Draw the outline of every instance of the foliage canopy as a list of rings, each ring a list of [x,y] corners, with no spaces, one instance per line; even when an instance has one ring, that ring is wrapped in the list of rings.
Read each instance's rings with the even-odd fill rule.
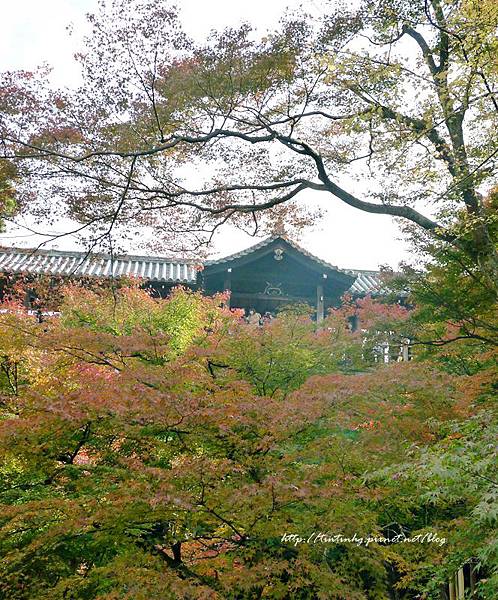
[[[347,329],[348,308],[332,314],[321,332],[301,315],[285,314],[264,329],[239,324],[239,317],[222,307],[223,298],[210,299],[180,289],[167,301],[157,301],[135,286],[87,292],[68,287],[60,316],[40,323],[11,302],[0,316],[1,398],[0,598],[18,599],[213,598],[386,598],[394,588],[402,599],[423,592],[436,599],[439,587],[463,561],[475,556],[488,576],[480,585],[481,598],[490,598],[495,585],[496,457],[490,448],[497,430],[492,399],[493,368],[455,377],[422,362],[381,364],[370,361],[361,336]],[[435,531],[447,544],[361,543],[310,544],[284,541],[284,534],[307,536],[319,531],[351,536],[411,536]],[[364,303],[364,324],[403,323],[406,317],[370,301]]]

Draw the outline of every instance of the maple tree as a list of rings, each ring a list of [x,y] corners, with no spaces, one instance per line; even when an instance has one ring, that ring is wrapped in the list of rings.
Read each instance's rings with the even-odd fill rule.
[[[398,363],[380,366],[359,353],[359,336],[347,328],[348,311],[333,313],[322,331],[298,314],[287,313],[262,329],[240,324],[240,316],[224,308],[224,297],[208,298],[180,289],[168,300],[156,300],[137,285],[87,290],[71,285],[65,292],[60,315],[40,323],[12,301],[0,316],[0,353],[19,373],[15,387],[3,370],[0,377],[1,411],[0,598],[256,598],[385,598],[395,585],[400,597],[410,598],[444,580],[461,557],[478,556],[484,568],[492,568],[493,556],[489,542],[493,459],[488,446],[494,430],[481,427],[492,412],[492,371],[456,378],[423,363]],[[417,534],[433,528],[453,541],[445,546],[345,542],[326,545],[282,541],[284,533],[309,534],[315,531],[368,535]],[[403,320],[404,314],[364,301],[371,323]],[[258,373],[274,357],[268,388],[262,389]],[[445,479],[439,464],[457,474],[453,482]],[[240,358],[246,348],[247,365]],[[337,359],[349,354],[352,362]]]
[[[404,265],[400,273],[390,277],[385,286],[396,295],[404,294],[406,303],[413,307],[403,324],[398,323],[396,334],[410,340],[411,346],[421,357],[438,362],[440,366],[455,374],[470,374],[479,372],[494,362],[497,343],[498,318],[496,290],[496,283],[488,269],[483,269],[460,249],[443,245],[433,240],[422,239],[417,235],[413,241],[416,260],[412,264]],[[490,211],[489,230],[493,243],[497,243],[497,190],[493,188],[484,201]],[[461,215],[454,228],[462,239],[471,235],[471,228],[465,215]]]
[[[151,226],[163,244],[186,250],[208,241],[217,228],[227,221],[253,232],[284,225],[301,228],[310,216],[302,191],[319,191],[327,206],[340,201],[360,210],[397,217],[440,240],[458,247],[496,281],[497,257],[488,227],[492,211],[483,202],[482,195],[496,179],[496,119],[498,114],[496,52],[497,3],[470,0],[362,1],[354,11],[332,3],[324,8],[325,16],[313,18],[292,15],[278,29],[257,40],[248,25],[213,34],[204,44],[196,44],[183,33],[175,9],[168,4],[142,0],[130,4],[123,14],[121,3],[108,0],[90,20],[92,31],[79,58],[85,83],[74,92],[45,88],[36,74],[5,73],[0,94],[2,113],[0,132],[5,159],[12,159],[23,174],[18,206],[42,219],[69,216],[80,222],[77,231],[91,230],[90,243],[99,243],[121,225],[121,237],[142,225]],[[459,211],[466,212],[471,233],[462,240],[452,229]],[[356,195],[339,181],[342,174],[363,181],[364,196]]]
[[[354,372],[363,368],[369,363],[361,358],[362,345],[360,335],[352,335],[347,326],[347,322],[343,315],[329,315],[318,328],[309,316],[289,311],[280,313],[279,317],[261,327],[247,327],[243,321],[231,328],[231,333],[217,349],[217,355],[213,355],[212,362],[213,372],[219,378],[227,368],[232,370],[241,378],[250,382],[258,395],[276,398],[284,398],[292,391],[298,388],[311,376],[335,371],[342,372]]]

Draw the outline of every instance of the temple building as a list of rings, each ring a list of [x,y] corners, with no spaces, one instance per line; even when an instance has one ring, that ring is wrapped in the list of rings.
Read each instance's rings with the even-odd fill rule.
[[[254,310],[262,314],[266,312],[276,313],[283,306],[296,303],[306,303],[315,308],[317,321],[321,321],[329,308],[338,305],[344,293],[349,292],[352,296],[375,295],[382,291],[378,272],[341,269],[314,256],[285,236],[272,236],[247,249],[220,259],[200,262],[153,256],[115,256],[68,251],[9,248],[0,249],[0,273],[13,275],[20,274],[31,276],[42,274],[57,277],[101,277],[106,278],[128,276],[143,278],[146,286],[152,288],[157,296],[166,297],[173,286],[182,285],[210,294],[230,290],[230,307]]]

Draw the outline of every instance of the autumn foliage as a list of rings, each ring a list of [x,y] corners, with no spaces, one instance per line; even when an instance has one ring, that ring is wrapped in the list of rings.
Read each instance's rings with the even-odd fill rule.
[[[60,316],[39,321],[11,303],[0,316],[1,397],[0,598],[17,599],[285,598],[385,598],[395,588],[400,598],[412,598],[423,590],[433,593],[463,558],[479,557],[492,585],[491,526],[496,510],[489,445],[496,428],[490,405],[493,376],[489,370],[473,377],[453,377],[422,362],[383,364],[362,353],[363,335],[348,328],[347,312],[334,312],[321,330],[303,316],[286,314],[262,329],[241,324],[239,316],[224,307],[224,297],[209,298],[178,288],[168,300],[155,300],[136,284],[118,289],[84,290],[74,285],[66,288]],[[415,535],[430,530],[449,540],[447,544],[343,543],[327,544],[284,541],[285,533],[308,537],[314,532],[363,536]],[[372,319],[375,311],[371,301],[364,303]],[[385,322],[385,305],[377,311]]]

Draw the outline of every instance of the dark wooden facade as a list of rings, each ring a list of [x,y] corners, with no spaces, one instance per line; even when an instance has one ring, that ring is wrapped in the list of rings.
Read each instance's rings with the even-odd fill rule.
[[[227,290],[231,291],[230,306],[234,308],[253,309],[261,314],[268,312],[274,313],[287,304],[306,303],[316,308],[316,320],[321,320],[329,307],[338,305],[341,297],[355,281],[355,277],[312,256],[284,238],[278,237],[255,246],[246,251],[215,261],[206,262],[202,275],[202,286],[207,294]]]

